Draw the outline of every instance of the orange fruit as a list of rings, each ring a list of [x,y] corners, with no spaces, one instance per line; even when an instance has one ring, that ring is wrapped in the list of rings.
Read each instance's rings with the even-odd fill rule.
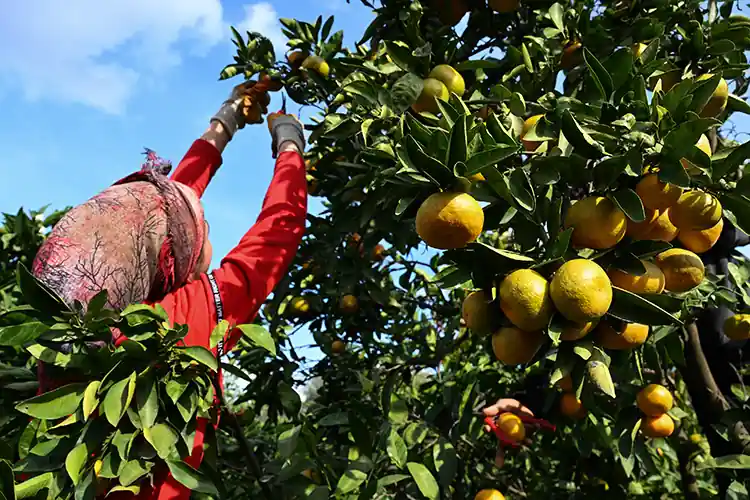
[[[352,314],[358,311],[359,307],[358,300],[356,296],[348,294],[340,298],[339,307],[342,312],[346,314]]]
[[[532,152],[539,148],[543,141],[528,141],[523,139],[534,127],[540,119],[545,115],[539,114],[530,117],[524,121],[520,137],[522,143],[526,152]]]
[[[577,398],[573,392],[565,392],[561,397],[559,406],[561,414],[574,419],[582,419],[587,413],[580,400]]]
[[[750,339],[750,314],[735,314],[724,321],[723,328],[724,334],[730,339],[734,341],[741,341]]]
[[[679,232],[678,239],[685,248],[697,254],[704,253],[711,249],[717,242],[723,230],[724,224],[721,218],[716,225],[709,229],[696,231],[692,230],[683,230]]]
[[[346,344],[344,341],[340,340],[334,340],[331,345],[331,352],[334,354],[340,354],[346,351]]]
[[[549,283],[542,275],[532,269],[520,269],[508,274],[500,284],[498,294],[501,309],[508,319],[517,327],[525,331],[534,331],[543,329],[547,327],[554,311],[553,305],[549,295]]]
[[[707,104],[703,108],[700,113],[701,117],[705,118],[712,117],[710,118],[716,117],[725,110],[728,102],[729,92],[728,85],[725,79],[721,78],[719,83],[713,93]],[[711,74],[705,74],[698,77],[697,81],[701,81],[709,79],[714,75]]]
[[[382,261],[385,257],[385,251],[386,251],[384,246],[380,244],[378,244],[373,248],[372,253],[372,259],[375,261]]]
[[[613,267],[608,270],[608,275],[612,283],[612,285],[638,294],[649,293],[660,293],[664,290],[665,284],[665,276],[659,267],[652,263],[644,260],[640,260],[647,271],[641,275],[631,274],[619,269]]]
[[[308,300],[303,297],[296,297],[291,300],[289,304],[288,309],[292,315],[299,316],[307,314],[311,310],[311,306]]]
[[[572,244],[578,248],[607,249],[613,247],[625,236],[628,220],[623,212],[608,198],[597,196],[592,196],[577,201],[567,211],[564,222],[565,229],[573,227]]]
[[[582,324],[597,320],[607,312],[611,304],[612,298],[611,282],[605,271],[596,262],[585,259],[574,259],[565,263],[556,271],[550,284],[550,296],[557,310],[567,319],[572,322]]]
[[[638,183],[635,190],[641,199],[645,208],[652,210],[665,210],[676,203],[682,193],[682,188],[673,184],[665,183],[659,180],[658,174],[652,173],[644,176]]]
[[[330,68],[328,63],[324,59],[319,56],[315,55],[311,55],[304,60],[302,64],[303,68],[314,71],[324,78],[328,77],[330,73]]]
[[[646,342],[650,328],[646,325],[634,323],[616,323],[614,327],[612,322],[607,321],[599,324],[595,331],[595,340],[598,345],[606,349],[615,350],[626,350],[634,348]]]
[[[583,338],[591,332],[597,326],[599,319],[583,323],[575,323],[567,321],[561,334],[560,340],[565,341],[574,341]]]
[[[499,415],[496,422],[497,427],[511,440],[517,442],[524,441],[526,434],[524,424],[518,415],[510,412],[506,412]]]
[[[657,416],[645,416],[641,418],[641,425],[640,430],[644,436],[653,438],[666,437],[670,436],[674,431],[675,425],[673,419],[667,414],[665,413]]]
[[[435,79],[443,83],[446,87],[449,93],[454,93],[461,97],[465,92],[465,81],[461,74],[451,66],[446,64],[441,64],[432,69],[427,78]]]
[[[478,202],[468,193],[440,192],[432,195],[425,200],[418,210],[416,218],[416,229],[419,236],[431,247],[438,249],[450,249],[461,248],[476,240],[483,228],[484,220],[484,213]]]
[[[681,230],[703,230],[711,228],[717,224],[722,217],[723,212],[721,203],[713,195],[697,189],[683,193],[678,200],[669,210],[669,214],[670,220],[674,226]]]
[[[649,384],[638,393],[636,397],[637,406],[646,416],[657,416],[667,412],[673,408],[673,396],[666,388],[658,384]]]
[[[431,0],[431,6],[436,11],[439,18],[443,24],[450,26],[455,26],[464,16],[470,10],[468,2],[465,0]]]
[[[492,326],[491,316],[489,304],[489,299],[486,293],[480,290],[472,292],[464,299],[462,306],[462,316],[467,328],[480,334],[490,333]]]
[[[483,489],[477,493],[473,500],[505,500],[504,495],[497,490],[493,489]]]
[[[565,392],[573,392],[573,383],[572,379],[570,375],[564,375],[563,378],[559,380],[557,385]]]
[[[579,65],[583,62],[582,50],[582,46],[580,42],[576,42],[574,41],[567,44],[563,50],[560,66],[565,70],[569,70]]]
[[[417,100],[411,107],[415,113],[428,112],[436,115],[440,111],[437,100],[448,101],[450,94],[447,87],[439,80],[432,78],[428,78],[424,80],[424,87]]]
[[[697,147],[701,150],[710,158],[712,155],[711,145],[709,140],[705,134],[702,134],[695,145]],[[702,172],[700,169],[686,158],[681,158],[681,164],[686,171],[691,175],[698,175]]]
[[[705,276],[705,268],[701,259],[694,253],[688,250],[677,248],[673,248],[660,253],[656,256],[655,261],[656,265],[661,269],[665,277],[665,288],[670,291],[679,293],[688,291],[698,286],[703,280]]]
[[[287,61],[292,68],[293,69],[298,69],[309,55],[306,52],[299,50],[291,52],[287,56]]]
[[[544,339],[544,334],[541,332],[525,332],[515,327],[505,327],[497,331],[492,338],[492,345],[493,351],[497,359],[504,364],[511,365],[524,364],[530,362],[542,344]]]
[[[259,83],[265,84],[268,91],[273,92],[279,91],[283,88],[283,84],[280,78],[275,78],[264,72],[259,73]]]
[[[646,219],[642,222],[638,223],[628,220],[626,234],[635,240],[657,241],[672,242],[677,236],[679,231],[672,223],[670,219],[670,213],[671,209],[668,208],[662,212],[646,209]]]
[[[517,10],[519,6],[520,0],[489,0],[489,7],[496,12],[503,13],[508,13],[513,12]]]

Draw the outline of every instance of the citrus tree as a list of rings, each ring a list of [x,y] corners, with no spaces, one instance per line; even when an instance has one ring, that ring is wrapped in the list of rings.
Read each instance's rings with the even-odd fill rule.
[[[260,33],[234,34],[237,55],[220,76],[256,79],[263,89],[282,89],[297,103],[320,110],[311,120],[308,177],[310,194],[324,198],[325,212],[310,221],[310,231],[285,288],[278,290],[266,313],[273,335],[284,337],[304,323],[327,356],[308,373],[320,386],[296,416],[289,416],[272,457],[284,489],[301,482],[312,497],[469,497],[493,485],[508,495],[576,495],[586,488],[616,488],[626,494],[703,496],[743,494],[748,441],[742,354],[747,334],[746,262],[735,249],[746,243],[750,222],[742,172],[750,150],[732,134],[731,117],[750,111],[745,101],[749,20],[734,12],[735,2],[391,1],[370,3],[376,18],[349,49],[331,19],[311,21],[281,19],[290,50],[282,60]],[[480,408],[497,397],[515,393],[536,404],[535,410],[567,419],[555,435],[541,433],[502,470],[491,467],[494,443],[483,435]],[[710,442],[715,458],[704,456]]]

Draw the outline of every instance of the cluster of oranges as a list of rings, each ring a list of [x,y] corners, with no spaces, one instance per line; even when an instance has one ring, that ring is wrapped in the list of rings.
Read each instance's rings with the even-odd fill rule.
[[[644,388],[637,394],[636,401],[638,407],[644,415],[641,419],[640,431],[644,436],[653,438],[670,436],[673,432],[675,427],[674,420],[666,413],[673,408],[673,395],[664,387],[657,384],[650,384]]]

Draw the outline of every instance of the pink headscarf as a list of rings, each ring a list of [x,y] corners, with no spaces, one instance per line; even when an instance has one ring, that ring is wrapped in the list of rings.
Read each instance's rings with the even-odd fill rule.
[[[146,149],[147,160],[140,171],[129,176],[68,212],[58,223],[38,252],[31,272],[55,291],[71,306],[76,299],[85,306],[100,290],[107,289],[109,307],[120,310],[130,304],[158,300],[187,281],[198,264],[205,234],[203,210],[198,196],[190,187],[167,178],[171,164],[158,158],[154,152]]]

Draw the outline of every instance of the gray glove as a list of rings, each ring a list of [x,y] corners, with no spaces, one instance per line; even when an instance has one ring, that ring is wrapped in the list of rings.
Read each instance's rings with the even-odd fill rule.
[[[304,152],[305,141],[302,124],[293,116],[281,114],[273,118],[270,126],[270,130],[272,137],[272,148],[273,158],[277,158],[279,148],[285,142],[292,142],[297,146],[300,152]]]
[[[243,103],[250,89],[255,85],[255,81],[249,81],[234,87],[229,97],[211,119],[211,121],[217,121],[221,123],[231,139],[237,130],[243,128],[246,123],[245,117],[242,112],[243,108]]]

